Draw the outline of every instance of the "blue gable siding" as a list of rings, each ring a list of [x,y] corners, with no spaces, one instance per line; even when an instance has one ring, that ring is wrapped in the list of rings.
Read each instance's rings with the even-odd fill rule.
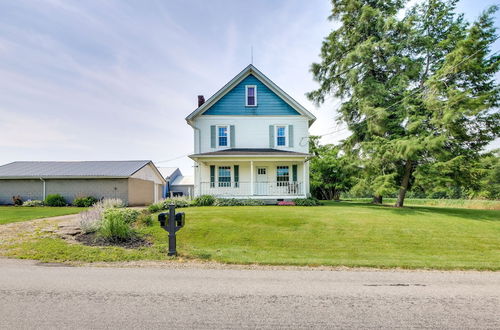
[[[241,82],[203,113],[203,115],[301,115],[253,75],[250,75]],[[245,106],[245,85],[257,85],[257,106],[253,107],[249,107]]]

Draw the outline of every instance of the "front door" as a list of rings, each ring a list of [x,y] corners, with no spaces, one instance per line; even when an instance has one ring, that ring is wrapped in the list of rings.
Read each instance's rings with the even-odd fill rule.
[[[267,167],[257,167],[256,185],[256,189],[255,190],[257,195],[268,195],[268,174]]]

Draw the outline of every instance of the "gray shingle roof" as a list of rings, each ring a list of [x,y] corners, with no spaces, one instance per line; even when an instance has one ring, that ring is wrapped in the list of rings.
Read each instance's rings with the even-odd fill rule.
[[[142,160],[138,161],[49,161],[19,161],[0,166],[0,178],[56,178],[79,177],[128,177],[149,163],[149,160]]]

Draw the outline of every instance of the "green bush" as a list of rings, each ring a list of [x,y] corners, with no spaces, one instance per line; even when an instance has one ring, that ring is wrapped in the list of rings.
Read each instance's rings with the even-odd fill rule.
[[[119,214],[127,224],[131,224],[135,222],[140,214],[141,213],[139,210],[131,209],[126,209],[110,208],[105,210],[104,209],[103,219],[104,217],[105,219],[108,214]]]
[[[164,210],[168,209],[169,206],[172,201],[177,208],[189,207],[190,206],[190,202],[187,198],[181,197],[176,197],[172,198],[166,199],[163,201],[164,205]]]
[[[20,196],[18,195],[16,196],[12,196],[12,200],[14,205],[19,206],[23,205],[23,202]]]
[[[78,197],[73,200],[72,205],[78,207],[90,207],[95,204],[98,200],[97,198],[90,196],[81,196],[83,197]]]
[[[137,224],[143,226],[152,226],[154,223],[153,219],[151,215],[146,213],[142,213],[137,217],[136,222]]]
[[[135,233],[131,227],[130,223],[125,220],[124,212],[105,212],[104,217],[102,221],[98,230],[99,236],[108,241],[112,242],[121,241],[125,241],[129,240],[134,237]]]
[[[23,203],[23,206],[28,207],[36,207],[43,206],[43,201],[39,200],[28,200]]]
[[[156,213],[162,210],[164,206],[163,201],[161,202],[154,203],[148,206],[147,210],[151,213]]]
[[[216,198],[214,204],[216,206],[239,206],[243,205],[242,201],[238,199],[230,198]]]
[[[317,199],[312,197],[308,197],[310,198],[302,198],[294,199],[293,202],[294,202],[296,206],[319,206],[323,204]]]
[[[62,196],[59,194],[50,194],[46,196],[44,203],[47,206],[60,207],[65,206],[67,205],[66,201],[63,196]]]
[[[215,200],[215,199],[213,196],[209,195],[203,195],[198,197],[197,197],[193,200],[191,204],[194,206],[211,206],[214,204]]]
[[[257,199],[243,199],[245,200],[240,200],[241,204],[239,205],[250,206],[260,206],[265,205],[265,202],[261,200]]]

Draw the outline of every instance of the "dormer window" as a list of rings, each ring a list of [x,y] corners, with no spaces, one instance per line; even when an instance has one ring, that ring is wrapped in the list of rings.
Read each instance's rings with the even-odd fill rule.
[[[246,85],[246,106],[256,106],[257,104],[257,86],[255,85]]]

